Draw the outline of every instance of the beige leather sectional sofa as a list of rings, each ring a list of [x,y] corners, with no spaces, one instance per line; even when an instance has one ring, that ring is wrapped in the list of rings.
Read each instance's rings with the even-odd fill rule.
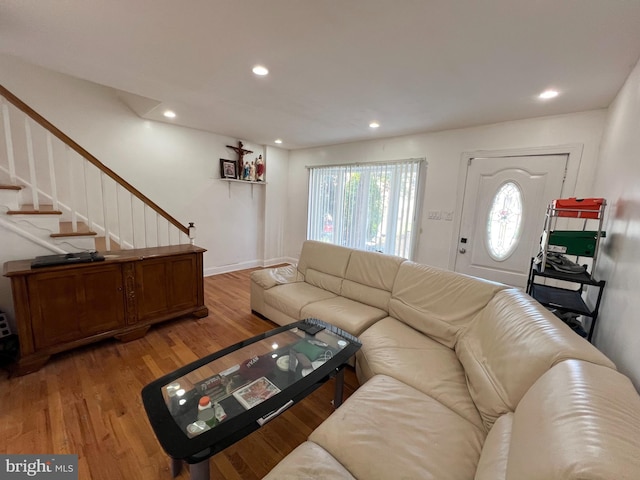
[[[527,295],[514,288],[410,262],[400,258],[309,241],[305,243],[297,266],[256,271],[251,278],[251,309],[281,325],[311,316],[323,319],[359,337],[364,345],[356,358],[356,371],[361,387],[301,444],[269,473],[267,479],[346,479],[605,480],[640,479],[640,397],[627,377],[617,372],[612,362]]]

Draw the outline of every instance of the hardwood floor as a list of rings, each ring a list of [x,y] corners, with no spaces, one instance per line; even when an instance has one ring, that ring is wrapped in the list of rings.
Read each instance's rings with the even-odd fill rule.
[[[171,479],[169,460],[157,441],[149,424],[141,402],[140,391],[147,383],[194,360],[251,336],[275,328],[275,324],[251,314],[249,303],[249,270],[205,278],[205,294],[209,315],[201,319],[188,318],[164,323],[151,328],[144,338],[127,343],[110,340],[56,355],[40,371],[21,377],[8,379],[5,372],[0,381],[0,452],[20,454],[58,454],[71,453],[79,455],[79,480],[142,480]],[[306,399],[248,437],[210,459],[211,479],[261,479],[278,461],[306,439],[313,429],[332,413],[333,380]],[[353,369],[348,369],[345,376],[345,397],[350,395],[358,385]],[[188,469],[184,469],[177,479],[189,479]]]

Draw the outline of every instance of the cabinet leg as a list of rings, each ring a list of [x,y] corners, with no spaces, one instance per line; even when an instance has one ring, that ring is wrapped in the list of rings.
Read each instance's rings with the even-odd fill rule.
[[[131,341],[141,338],[145,336],[150,327],[149,325],[130,331],[120,334],[113,336],[120,341],[125,343]]]
[[[209,312],[207,307],[205,306],[204,306],[199,309],[193,312],[192,315],[198,318],[203,318],[208,316]]]
[[[35,356],[28,356],[20,359],[15,363],[9,367],[10,376],[13,377],[17,376],[21,376],[37,371],[43,367],[48,361],[50,359],[50,355],[39,355]]]

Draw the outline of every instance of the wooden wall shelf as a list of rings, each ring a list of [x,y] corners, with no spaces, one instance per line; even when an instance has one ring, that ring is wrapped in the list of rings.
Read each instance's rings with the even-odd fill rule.
[[[256,181],[249,181],[236,179],[226,178],[222,178],[219,180],[225,181],[231,183],[239,183],[257,185],[266,185],[267,182],[261,181],[260,182]]]

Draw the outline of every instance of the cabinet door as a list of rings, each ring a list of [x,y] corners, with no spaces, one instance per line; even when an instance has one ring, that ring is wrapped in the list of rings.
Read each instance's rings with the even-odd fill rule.
[[[105,332],[124,326],[124,297],[122,285],[122,275],[120,266],[112,266],[86,270],[80,277],[82,284],[79,289],[81,302],[85,307],[80,324],[80,328],[84,336]]]
[[[81,315],[81,307],[78,295],[78,288],[79,281],[77,275],[68,271],[63,272],[49,273],[34,275],[29,278],[28,284],[34,342],[36,350],[46,347],[74,340],[82,336],[79,326]]]
[[[138,321],[156,320],[174,313],[190,309],[198,305],[197,285],[202,273],[197,271],[196,255],[189,254],[153,259],[145,259],[136,263],[136,298]]]
[[[52,346],[79,339],[95,334],[108,331],[124,325],[124,305],[121,269],[117,264],[90,268],[68,269],[32,275],[29,280],[29,291],[34,340],[36,349]]]

